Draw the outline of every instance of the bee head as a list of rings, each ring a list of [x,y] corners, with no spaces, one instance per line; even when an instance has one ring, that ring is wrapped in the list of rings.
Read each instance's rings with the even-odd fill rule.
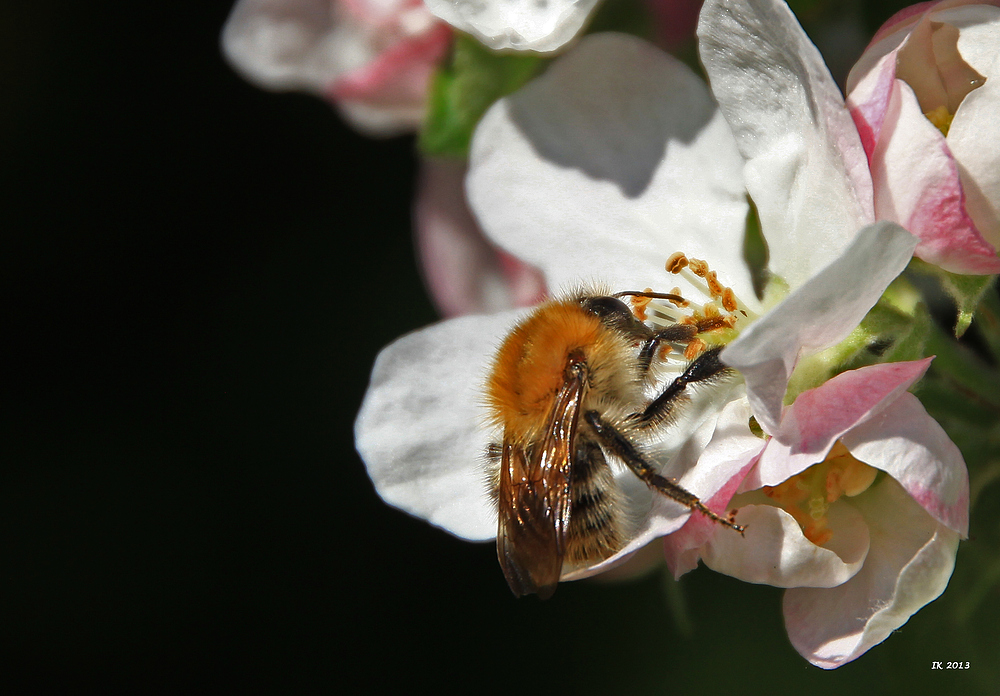
[[[651,333],[648,327],[637,319],[630,308],[621,300],[615,297],[605,296],[581,296],[579,301],[583,308],[599,317],[605,326],[633,336],[637,335],[642,336]]]

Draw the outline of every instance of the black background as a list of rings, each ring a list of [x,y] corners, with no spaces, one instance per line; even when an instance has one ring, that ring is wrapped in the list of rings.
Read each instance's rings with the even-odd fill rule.
[[[935,643],[935,604],[868,656],[831,674],[810,666],[790,648],[781,626],[780,590],[745,585],[700,569],[672,588],[686,597],[686,613],[669,606],[661,573],[624,584],[571,583],[548,602],[510,597],[490,546],[464,543],[387,507],[376,497],[353,447],[352,425],[377,348],[435,318],[414,262],[408,215],[417,167],[412,138],[373,142],[352,133],[327,105],[309,96],[267,94],[241,81],[219,57],[218,38],[230,1],[194,3],[7,3],[0,10],[0,238],[0,310],[3,376],[0,418],[0,681],[81,691],[175,692],[232,688],[293,693],[337,690],[347,686],[412,693],[438,687],[446,693],[764,693],[795,688],[823,694],[868,686],[907,694],[977,682],[930,670],[930,660],[969,659]]]

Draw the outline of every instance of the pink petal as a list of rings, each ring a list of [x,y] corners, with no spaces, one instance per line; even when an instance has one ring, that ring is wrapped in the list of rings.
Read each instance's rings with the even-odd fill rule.
[[[958,534],[935,521],[890,477],[855,499],[869,524],[871,545],[863,567],[855,576],[841,586],[826,589],[796,588],[786,591],[783,603],[786,628],[795,649],[813,664],[826,669],[832,669],[856,658],[904,624],[910,616],[942,593],[952,573],[958,542]]]
[[[935,420],[931,418],[915,396],[904,393],[888,407],[842,436],[841,440],[854,457],[888,473],[936,520],[964,536],[968,534],[969,494],[968,472],[961,452]]]
[[[222,49],[229,63],[248,80],[268,90],[306,90],[330,99],[353,126],[371,135],[386,136],[414,129],[423,119],[426,88],[434,64],[442,57],[449,39],[449,30],[432,16],[418,0],[391,0],[382,3],[365,0],[238,0],[223,28]]]
[[[846,102],[859,133],[864,148],[870,163],[881,135],[882,127],[895,86],[895,51],[880,60],[864,77],[859,79],[857,86],[849,92]],[[856,75],[852,69],[851,77]]]
[[[483,235],[471,213],[465,200],[463,183],[466,170],[464,163],[441,159],[428,159],[423,162],[419,181],[414,213],[417,246],[426,285],[440,313],[445,317],[538,304],[546,295],[545,284],[541,272],[492,245]]]
[[[762,453],[759,465],[744,484],[744,490],[776,485],[800,473],[810,466],[823,460],[838,438],[888,407],[926,372],[932,357],[919,361],[879,364],[841,373],[818,387],[805,391],[786,409],[779,428]]]
[[[452,32],[446,25],[438,24],[433,26],[427,33],[403,39],[375,57],[371,62],[341,75],[326,87],[326,97],[334,101],[354,101],[384,108],[408,106],[416,104],[422,108],[431,75],[447,52],[451,42]]]
[[[921,239],[914,254],[949,271],[959,273],[991,274],[1000,272],[1000,263],[995,250],[983,237],[966,211],[964,194],[958,167],[942,133],[923,115],[910,86],[896,79],[885,123],[872,158],[872,173],[876,191],[876,213],[880,218],[896,220]]]
[[[1000,7],[1000,0],[947,0],[943,1],[920,2],[899,11],[890,17],[879,29],[873,37],[869,45],[869,49],[891,34],[912,28],[925,12],[932,11],[938,12],[956,7],[971,5],[992,5]]]
[[[910,44],[906,31],[891,33],[869,47],[848,78],[848,102],[869,158],[875,190],[875,207],[878,218],[896,220],[922,240],[914,254],[951,272],[973,274],[992,274],[1000,271],[995,245],[1000,241],[1000,220],[995,207],[1000,204],[1000,177],[996,164],[1000,157],[1000,146],[988,130],[995,125],[996,103],[989,103],[989,93],[978,94],[985,86],[971,92],[958,110],[966,109],[969,116],[954,138],[949,131],[948,141],[924,115],[910,86],[894,78],[900,47]],[[966,3],[936,3],[933,11]],[[979,43],[996,43],[985,36]],[[976,101],[982,101],[985,108],[976,109]]]

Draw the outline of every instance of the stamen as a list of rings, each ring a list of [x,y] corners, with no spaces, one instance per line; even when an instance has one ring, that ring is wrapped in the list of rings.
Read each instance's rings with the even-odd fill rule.
[[[685,255],[681,252],[676,252],[668,258],[665,268],[669,272],[675,274],[679,273],[682,269],[688,265],[688,261]]]
[[[735,294],[730,288],[726,287],[722,293],[721,299],[723,307],[730,313],[735,312],[738,308],[738,306]]]
[[[709,270],[708,264],[702,260],[692,258],[688,259],[690,270],[696,275],[700,277],[705,277]]]
[[[716,272],[710,270],[705,276],[709,290],[713,299],[721,298],[723,293],[726,289],[718,280]]]
[[[633,295],[631,298],[634,313],[640,321],[647,321],[646,310],[652,298],[648,296],[640,295]],[[646,288],[644,292],[652,292],[652,288]]]
[[[797,521],[807,539],[820,546],[828,542],[833,536],[833,530],[829,529],[827,515],[830,506],[843,495],[853,497],[868,489],[876,478],[877,470],[854,458],[839,440],[824,460],[776,486],[763,488],[763,492]]]
[[[700,338],[694,337],[688,344],[684,352],[684,358],[691,361],[707,349],[707,343]]]

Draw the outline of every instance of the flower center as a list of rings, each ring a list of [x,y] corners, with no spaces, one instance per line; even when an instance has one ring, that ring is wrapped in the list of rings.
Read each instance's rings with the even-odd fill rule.
[[[824,461],[814,465],[797,475],[774,487],[764,486],[763,492],[797,521],[806,538],[815,544],[821,546],[829,542],[834,532],[829,528],[827,515],[830,505],[844,495],[853,497],[868,489],[876,478],[877,470],[853,457],[839,440],[830,451]]]
[[[684,292],[678,285],[670,290],[671,300],[646,296],[632,296],[633,310],[638,318],[657,329],[676,324],[696,325],[699,330],[698,336],[685,345],[683,352],[685,359],[691,360],[710,346],[727,344],[737,336],[741,327],[756,317],[736,295],[733,290],[720,282],[716,272],[711,270],[707,262],[677,252],[667,260],[665,268],[670,274],[678,276],[684,280],[688,290]],[[669,352],[673,347],[666,344],[662,350]],[[646,292],[652,293],[652,289],[647,288]]]
[[[924,20],[919,23],[897,54],[896,76],[906,82],[913,89],[923,114],[946,136],[953,118],[960,104],[970,92],[984,84],[986,80],[962,58],[957,45],[960,30],[949,24]]]

